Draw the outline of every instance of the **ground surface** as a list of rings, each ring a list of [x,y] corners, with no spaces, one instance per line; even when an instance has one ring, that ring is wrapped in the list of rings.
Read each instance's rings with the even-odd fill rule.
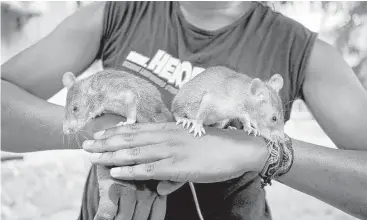
[[[65,151],[42,152],[27,155],[24,161],[20,162],[7,162],[2,164],[2,220],[71,220],[75,219],[79,212],[82,190],[86,174],[90,165],[86,154],[80,151],[75,150]],[[349,220],[356,219],[332,207],[309,196],[294,190],[279,183],[275,183],[267,189],[267,195],[275,220],[291,220],[295,219],[300,220],[312,219],[323,220]],[[304,140],[326,146],[333,147],[332,143],[324,134],[313,120],[298,120],[291,120],[286,129],[289,135]]]

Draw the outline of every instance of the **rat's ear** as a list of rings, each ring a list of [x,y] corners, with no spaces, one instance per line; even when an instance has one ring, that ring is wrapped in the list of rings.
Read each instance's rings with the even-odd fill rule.
[[[283,78],[280,74],[274,74],[270,79],[268,82],[268,83],[275,91],[279,92],[282,88],[284,83]]]
[[[67,87],[65,88],[70,89],[73,84],[75,83],[76,79],[75,75],[71,72],[66,72],[63,76],[62,80],[64,87]]]
[[[263,80],[262,82],[259,78],[255,78],[251,81],[250,86],[250,92],[251,94],[260,98],[264,98],[265,92],[266,91],[265,86]]]

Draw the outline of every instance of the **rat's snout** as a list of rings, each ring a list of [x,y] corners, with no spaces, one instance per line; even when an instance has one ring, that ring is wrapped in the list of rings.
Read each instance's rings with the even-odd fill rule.
[[[276,130],[278,131],[274,131],[273,133],[276,138],[278,141],[279,142],[284,143],[285,141],[285,135],[283,130]]]

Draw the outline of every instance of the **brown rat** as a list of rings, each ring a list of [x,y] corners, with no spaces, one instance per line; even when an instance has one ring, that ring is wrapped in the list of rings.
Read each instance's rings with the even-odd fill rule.
[[[171,120],[172,116],[170,112],[161,99],[161,95],[157,88],[147,81],[142,79],[127,72],[109,69],[107,69],[81,80],[76,83],[75,77],[73,73],[66,73],[63,77],[63,83],[68,89],[65,111],[64,132],[67,133],[74,132],[84,127],[87,122],[104,113],[114,113],[126,117],[126,122],[122,122],[118,125],[132,124],[138,121],[139,123],[150,122],[157,122]]]
[[[62,81],[64,85],[68,90],[65,108],[65,119],[63,125],[63,130],[65,134],[75,133],[79,131],[89,122],[103,113],[112,113],[126,117],[126,122],[120,122],[117,126],[136,123],[157,122],[165,122],[173,120],[173,116],[163,103],[160,93],[157,88],[145,80],[124,71],[108,69],[97,73],[84,79],[77,81],[74,74],[70,72],[64,74]],[[118,208],[118,200],[120,197],[120,192],[118,184],[110,175],[108,168],[103,166],[97,166],[97,178],[99,183],[100,199],[99,205],[95,220],[100,219],[112,220],[116,216]],[[192,184],[190,185],[197,208],[198,204],[195,190]],[[200,209],[197,210],[201,218],[201,214]],[[183,184],[178,184],[176,187]]]
[[[238,73],[228,68],[220,66],[216,66],[207,69],[183,85],[175,97],[173,101],[171,110],[178,124],[183,122],[183,126],[191,127],[190,132],[194,131],[194,136],[205,134],[204,125],[214,125],[217,127],[223,128],[230,120],[237,119],[243,124],[243,129],[256,135],[260,135],[272,141],[281,141],[284,137],[284,126],[283,107],[279,92],[283,85],[283,79],[281,75],[277,74],[273,75],[268,81],[264,82],[258,78],[252,78],[245,74]]]

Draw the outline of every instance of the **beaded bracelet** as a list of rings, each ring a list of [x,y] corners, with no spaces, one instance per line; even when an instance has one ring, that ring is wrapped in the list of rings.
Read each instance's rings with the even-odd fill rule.
[[[284,143],[271,142],[265,138],[265,141],[268,147],[269,152],[269,156],[263,169],[259,174],[262,179],[261,188],[264,188],[267,184],[271,185],[271,180],[278,178],[283,175],[289,171],[293,163],[293,158],[294,154],[292,146],[291,137],[290,139],[286,134]]]

